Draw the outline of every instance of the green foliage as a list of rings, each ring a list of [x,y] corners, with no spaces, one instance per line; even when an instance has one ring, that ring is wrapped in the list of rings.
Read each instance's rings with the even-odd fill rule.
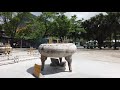
[[[109,37],[111,41],[112,37],[116,41],[117,37],[116,38],[117,33],[118,33],[120,32],[119,28],[120,30],[120,25],[119,25],[120,23],[119,24],[120,19],[120,13],[118,12],[107,12],[107,15],[100,14],[93,17],[88,20],[87,20],[82,23],[82,25],[86,31],[86,32],[84,36],[84,38],[86,38],[88,40],[97,40],[100,48],[101,48],[102,44],[103,46],[103,41],[109,38],[107,37]],[[111,36],[113,36],[114,33],[114,37]],[[114,43],[116,44],[116,42]]]
[[[45,28],[44,24],[39,22],[35,20],[30,23],[27,23],[27,24],[24,28],[20,29],[20,30],[16,35],[17,38],[21,38],[26,40],[30,40],[28,39],[33,40],[34,40],[38,38],[43,36]]]
[[[68,18],[64,15],[60,14],[62,15],[57,16],[57,17],[52,24],[53,27],[52,28],[53,30],[51,34],[55,35],[53,36],[63,37],[67,35],[70,29],[70,22]]]
[[[84,28],[81,27],[81,24],[82,20],[75,20],[78,18],[75,15],[70,18],[70,20],[64,13],[66,12],[41,12],[43,13],[39,16],[38,17],[33,15],[29,12],[0,12],[0,16],[1,14],[3,24],[2,27],[5,31],[7,35],[11,37],[13,39],[15,38],[20,39],[36,41],[39,41],[39,39],[49,36],[52,37],[50,36],[57,38],[65,37],[63,36],[70,38],[79,38],[80,34],[80,32],[85,32]],[[75,34],[75,35],[72,34],[76,33]]]

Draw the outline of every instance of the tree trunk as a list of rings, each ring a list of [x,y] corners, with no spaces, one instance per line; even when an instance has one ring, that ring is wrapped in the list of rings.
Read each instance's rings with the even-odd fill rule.
[[[101,40],[98,40],[98,48],[101,49],[103,48],[101,48],[103,44],[103,40],[99,39]]]
[[[22,38],[21,41],[21,46],[20,46],[22,49]]]
[[[100,42],[99,44],[98,42],[98,48],[101,49],[102,49],[101,46]]]
[[[75,39],[75,44],[76,46],[76,41],[77,37],[76,36],[76,32],[74,33]]]
[[[114,35],[115,41],[114,48],[116,51],[117,44],[116,39],[117,41],[116,30],[114,30]]]
[[[13,48],[13,45],[15,37],[15,33],[13,34],[11,34],[11,42],[10,43]]]
[[[109,48],[111,48],[111,34],[110,37],[110,41]]]
[[[75,46],[76,44],[76,35],[75,37]]]
[[[43,36],[43,38],[45,38],[48,30],[46,19],[45,20],[44,22],[45,26],[45,32]]]
[[[13,40],[15,39],[11,38],[10,43],[11,47],[13,47]]]

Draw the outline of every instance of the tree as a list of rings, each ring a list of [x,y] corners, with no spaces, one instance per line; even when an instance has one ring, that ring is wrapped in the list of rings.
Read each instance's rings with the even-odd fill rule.
[[[39,21],[44,23],[45,27],[45,28],[44,32],[45,30],[44,37],[49,36],[61,38],[64,38],[64,36],[67,36],[69,32],[70,28],[70,21],[68,17],[63,14],[66,12],[43,12],[39,17],[38,21],[39,19]]]
[[[93,17],[88,20],[84,21],[82,24],[85,29],[87,32],[85,35],[88,37],[85,37],[89,40],[91,39],[96,40],[98,41],[99,47],[100,49],[103,44],[103,41],[109,38],[110,40],[110,43],[111,41],[114,37],[115,40],[114,49],[116,49],[117,45],[116,39],[117,41],[117,35],[120,31],[120,29],[119,31],[120,27],[119,23],[120,25],[119,19],[120,21],[120,12],[107,12],[107,15],[100,14]],[[110,48],[111,47],[111,43],[110,44]]]
[[[53,28],[52,32],[54,36],[57,36],[59,38],[64,38],[65,35],[66,37],[70,29],[70,21],[67,16],[64,15],[64,13],[59,13],[58,17],[57,15],[52,24],[53,25],[52,29]]]
[[[38,40],[43,37],[45,28],[45,25],[44,24],[39,22],[36,20],[35,20],[30,23],[25,26],[27,27],[25,27],[18,31],[20,32],[17,33],[18,37],[17,35],[16,37],[27,40],[32,40],[35,45],[35,41]],[[37,43],[37,42],[36,41],[36,43]]]
[[[116,49],[117,45],[117,41],[116,43],[117,37],[117,33],[119,33],[120,31],[119,32],[120,27],[119,22],[120,16],[120,12],[107,12],[109,19],[108,19],[110,24],[111,30],[111,36],[113,32],[114,36],[115,42],[114,46],[114,49]]]
[[[4,29],[6,33],[11,39],[10,44],[11,42],[11,46],[13,46],[13,42],[16,35],[16,33],[18,29],[18,28],[23,27],[25,26],[27,22],[31,21],[32,18],[33,20],[33,18],[30,12],[0,12],[1,20],[3,23],[3,29]]]
[[[15,24],[13,25],[11,24],[16,23],[16,20],[19,20],[17,18],[13,19],[15,17],[16,13],[14,12],[0,12],[1,21],[2,25],[2,29],[4,29],[6,34],[11,38],[11,42],[13,38],[14,38],[16,26]],[[11,44],[11,46],[12,46],[12,45]]]
[[[47,36],[49,36],[49,32],[51,31],[51,23],[54,19],[56,13],[54,12],[42,12],[42,13],[38,18],[38,20],[41,24],[42,22],[45,26],[45,28],[43,38]]]
[[[76,43],[76,39],[79,38],[80,40],[80,38],[81,33],[85,32],[85,30],[82,26],[82,21],[84,20],[77,20],[76,21],[77,17],[78,16],[75,15],[71,16],[70,23],[71,21],[71,27],[69,32],[70,36],[68,36],[74,38],[74,39]]]
[[[91,19],[84,21],[82,25],[83,25],[83,26],[87,32],[86,35],[87,35],[87,39],[90,40],[97,40],[98,42],[98,43],[100,50],[103,44],[103,42],[107,37],[107,30],[106,23],[107,25],[106,20],[106,19],[105,15],[101,14],[98,15],[96,15],[96,16],[91,18]]]

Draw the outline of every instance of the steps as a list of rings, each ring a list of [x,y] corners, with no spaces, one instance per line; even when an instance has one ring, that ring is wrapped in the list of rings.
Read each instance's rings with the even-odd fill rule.
[[[13,64],[25,61],[33,60],[40,59],[40,57],[35,55],[30,55],[32,56],[28,55],[24,55],[14,56],[7,56],[3,55],[5,56],[0,56],[0,66],[4,65]]]

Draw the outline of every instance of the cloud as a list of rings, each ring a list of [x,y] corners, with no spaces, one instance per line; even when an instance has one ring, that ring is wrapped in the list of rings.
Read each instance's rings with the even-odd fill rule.
[[[77,17],[77,19],[81,19],[84,18],[86,20],[96,15],[101,13],[106,14],[105,12],[66,12],[65,15],[69,17],[69,18],[74,15],[78,16]],[[30,12],[33,14],[37,16],[38,16],[42,13],[40,12]]]
[[[40,12],[30,12],[33,14],[37,16],[38,16],[42,13]]]
[[[67,12],[65,15],[69,17],[69,18],[74,15],[78,16],[77,17],[77,19],[81,19],[84,18],[86,20],[96,15],[101,13],[106,14],[105,12]]]

